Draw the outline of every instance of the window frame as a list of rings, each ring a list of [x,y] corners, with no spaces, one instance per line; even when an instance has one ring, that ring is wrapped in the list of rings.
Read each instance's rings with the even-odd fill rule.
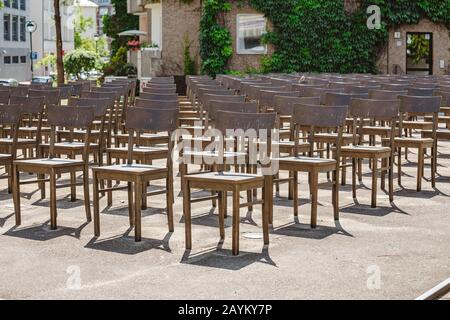
[[[244,16],[261,16],[265,21],[264,34],[268,33],[267,32],[267,19],[263,14],[253,13],[238,13],[240,14],[236,14],[236,31],[235,29],[236,35],[236,53],[240,55],[265,55],[268,53],[268,49],[267,44],[263,45],[264,46],[264,50],[258,51],[250,50],[242,48],[240,48],[240,39],[239,32],[240,18]]]
[[[19,56],[12,56],[12,64],[19,64],[20,60]],[[14,62],[16,58],[17,58],[17,62]]]
[[[11,57],[12,56],[4,56],[3,63],[3,64],[8,65],[10,65],[12,60]],[[6,62],[8,58],[9,62]]]
[[[11,19],[12,15],[8,13],[4,13],[3,16],[3,35],[4,41],[11,41]],[[6,24],[7,20],[6,17],[8,17],[8,25],[6,29]],[[9,33],[6,33],[7,32]]]
[[[12,15],[11,24],[11,41],[15,42],[19,42],[19,35],[20,31],[19,16],[17,15]],[[14,20],[17,19],[16,32],[16,34],[14,34]]]

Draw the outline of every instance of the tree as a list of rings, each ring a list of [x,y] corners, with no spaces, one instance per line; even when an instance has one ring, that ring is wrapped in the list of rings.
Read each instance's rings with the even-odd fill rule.
[[[56,34],[56,49],[57,57],[56,61],[57,71],[57,81],[58,85],[64,85],[65,79],[64,71],[63,56],[63,46],[62,37],[61,18],[61,14],[60,10],[61,0],[54,0],[54,14]],[[65,5],[65,0],[63,0],[63,5]]]
[[[80,5],[77,5],[75,11],[76,9],[74,24],[74,43],[75,49],[81,48],[83,45],[83,40],[82,36],[84,32],[86,32],[88,28],[92,27],[94,23],[93,19],[90,17],[87,18],[83,16],[82,11]]]
[[[139,29],[139,20],[138,16],[127,13],[127,1],[121,0],[112,0],[111,2],[114,6],[115,10],[115,14],[110,16],[108,15],[104,16],[103,21],[104,27],[103,29],[105,34],[109,37],[113,39],[111,45],[111,55],[115,55],[118,49],[126,45],[129,38],[127,37],[119,37],[118,33],[129,30]]]
[[[64,65],[66,69],[68,74],[75,75],[79,80],[82,74],[85,74],[92,70],[96,68],[98,57],[94,52],[89,51],[82,49],[77,49],[65,55],[64,60]]]

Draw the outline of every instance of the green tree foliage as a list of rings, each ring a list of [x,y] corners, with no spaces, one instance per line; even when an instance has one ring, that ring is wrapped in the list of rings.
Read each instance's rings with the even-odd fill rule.
[[[127,47],[120,47],[111,59],[109,63],[104,66],[103,72],[105,76],[123,76],[136,75],[137,73],[136,67],[133,64],[127,63]]]
[[[104,27],[104,31],[107,36],[113,39],[111,45],[111,54],[114,55],[120,47],[126,46],[127,41],[131,39],[128,37],[119,37],[118,33],[129,30],[139,29],[139,20],[138,16],[127,13],[127,1],[123,0],[112,0],[111,2],[114,6],[115,10],[115,14],[110,16],[108,15],[104,16],[103,21]]]
[[[231,35],[229,30],[225,27],[223,23],[218,23],[223,13],[231,10],[231,4],[226,0],[205,0],[203,4],[203,9],[200,24],[200,55],[202,59],[202,73],[213,76],[226,71],[228,62],[233,52]]]
[[[80,78],[82,74],[88,73],[90,71],[96,68],[98,57],[95,52],[88,51],[83,49],[77,49],[65,55],[64,59],[64,63],[65,69],[68,73],[77,77]]]
[[[184,59],[184,74],[187,75],[196,75],[197,73],[197,68],[195,60],[191,57],[191,52],[190,52],[192,41],[189,40],[188,34],[185,34],[184,41],[183,55]]]

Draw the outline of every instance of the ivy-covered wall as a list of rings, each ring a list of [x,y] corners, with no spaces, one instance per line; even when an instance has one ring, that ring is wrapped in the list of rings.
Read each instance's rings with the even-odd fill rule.
[[[225,26],[223,17],[231,8],[231,2],[246,3],[266,15],[273,28],[265,37],[265,41],[273,47],[275,52],[263,59],[263,72],[282,72],[305,71],[349,73],[347,72],[378,73],[377,61],[388,38],[388,32],[393,27],[404,24],[416,24],[425,17],[433,22],[442,24],[450,29],[450,0],[360,0],[360,5],[352,14],[346,10],[345,1],[327,0],[245,0],[238,1],[220,0],[204,0],[200,32],[200,50],[203,63],[202,72],[212,74],[226,72],[233,48],[230,32]],[[366,23],[369,16],[366,11],[369,5],[378,5],[381,9],[381,29],[369,30]]]

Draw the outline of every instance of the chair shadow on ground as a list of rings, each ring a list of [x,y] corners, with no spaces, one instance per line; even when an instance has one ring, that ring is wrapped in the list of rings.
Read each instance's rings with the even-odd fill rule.
[[[66,236],[72,237],[76,239],[80,239],[81,233],[84,228],[90,223],[87,222],[83,223],[80,227],[76,228],[60,226],[55,230],[50,230],[50,221],[47,221],[41,225],[29,227],[21,228],[16,226],[7,231],[4,235],[14,237],[38,241],[48,241],[57,238],[61,237]]]
[[[345,213],[363,215],[377,217],[383,217],[389,214],[394,213],[400,213],[406,215],[410,215],[410,214],[399,208],[395,203],[391,203],[391,206],[387,207],[388,206],[377,206],[376,208],[372,208],[371,205],[365,204],[360,204],[357,199],[354,199],[354,204],[349,205],[342,207],[339,209],[341,213]]]
[[[300,223],[298,217],[295,217],[293,222],[280,226],[275,226],[271,233],[272,234],[293,237],[304,238],[309,239],[320,240],[328,237],[335,234],[353,237],[353,235],[346,231],[342,226],[339,221],[335,221],[335,227],[323,226],[319,225],[313,230],[309,224]]]
[[[261,263],[276,267],[277,267],[276,263],[270,258],[268,247],[265,245],[260,253],[246,252],[241,251],[238,256],[233,256],[231,250],[222,248],[224,242],[220,241],[216,248],[208,249],[191,255],[191,250],[186,250],[184,253],[180,263],[204,267],[223,269],[233,271],[238,271],[254,263]]]
[[[134,235],[130,235],[133,229],[129,228],[123,235],[110,237],[111,238],[101,239],[99,241],[98,237],[93,237],[85,246],[85,248],[116,253],[128,255],[135,255],[147,251],[155,249],[160,250],[171,253],[172,251],[169,245],[170,239],[174,233],[168,232],[162,240],[157,239],[143,238],[141,242],[135,242]]]
[[[7,220],[13,217],[14,217],[14,215],[16,214],[12,213],[10,214],[5,217],[0,217],[0,228],[1,228],[5,225]]]

